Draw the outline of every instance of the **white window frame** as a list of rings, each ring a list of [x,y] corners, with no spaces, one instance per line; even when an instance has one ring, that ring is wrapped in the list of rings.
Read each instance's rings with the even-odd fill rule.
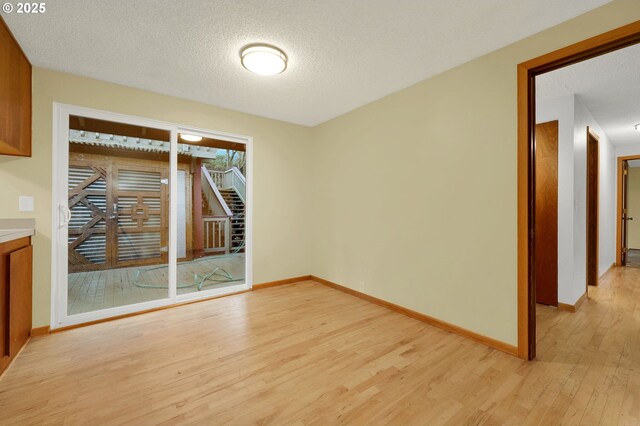
[[[251,137],[204,129],[129,115],[54,102],[53,106],[52,171],[52,260],[51,281],[52,285],[51,304],[51,329],[65,327],[134,313],[190,301],[209,298],[251,289],[253,284],[252,256],[253,248],[253,141]],[[245,227],[245,282],[237,285],[177,295],[176,281],[177,261],[177,197],[170,195],[169,214],[169,249],[168,258],[169,278],[167,298],[110,308],[74,315],[67,315],[68,287],[68,226],[65,222],[68,204],[69,124],[70,115],[124,123],[170,131],[170,194],[177,194],[177,138],[179,133],[187,133],[215,139],[244,144],[246,148],[246,179],[247,185]]]

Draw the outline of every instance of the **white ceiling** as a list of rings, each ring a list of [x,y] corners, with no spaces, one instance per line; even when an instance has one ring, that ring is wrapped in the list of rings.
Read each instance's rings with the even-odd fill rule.
[[[536,80],[537,100],[550,100],[564,95],[575,94],[591,113],[613,144],[617,146],[626,146],[640,143],[640,133],[634,129],[635,124],[640,124],[640,45],[635,45],[539,76]]]
[[[34,65],[91,77],[299,124],[315,125],[448,69],[569,19],[610,1],[608,0],[208,0],[61,0],[46,2],[46,13],[39,15],[3,14],[4,18]],[[240,66],[239,48],[254,42],[271,43],[283,49],[289,57],[289,69],[274,78],[252,75]]]

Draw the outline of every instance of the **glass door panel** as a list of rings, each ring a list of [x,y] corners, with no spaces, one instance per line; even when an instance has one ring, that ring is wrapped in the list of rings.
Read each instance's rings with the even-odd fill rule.
[[[67,316],[75,315],[168,298],[169,275],[168,268],[169,188],[169,132],[165,131],[83,117],[70,116],[69,127],[68,206],[70,213],[68,228]]]
[[[181,295],[224,288],[245,283],[245,249],[246,183],[245,176],[246,158],[245,145],[197,136],[179,134],[178,145],[178,236],[177,294]]]

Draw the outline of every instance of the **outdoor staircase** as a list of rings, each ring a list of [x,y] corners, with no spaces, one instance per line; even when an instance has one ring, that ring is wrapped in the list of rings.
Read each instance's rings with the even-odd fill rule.
[[[245,209],[246,185],[244,176],[236,166],[225,171],[209,170],[206,166],[201,165],[202,179],[203,206],[202,216],[205,239],[204,250],[210,252],[223,250],[227,253],[244,253],[246,236],[245,223]]]
[[[221,189],[219,191],[229,208],[233,213],[231,220],[231,239],[230,252],[235,253],[244,252],[245,232],[245,205],[244,203],[238,194],[234,189]]]

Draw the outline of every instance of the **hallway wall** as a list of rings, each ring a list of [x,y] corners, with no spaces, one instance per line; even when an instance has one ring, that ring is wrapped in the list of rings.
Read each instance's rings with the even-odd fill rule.
[[[578,202],[574,231],[574,235],[582,235],[576,243],[576,262],[574,267],[582,283],[586,281],[586,158],[587,126],[599,137],[599,187],[598,262],[598,275],[601,276],[608,271],[615,261],[616,227],[617,179],[615,147],[599,124],[577,96],[575,106],[575,131],[576,163],[574,172],[576,193]]]
[[[562,303],[571,303],[574,297],[574,255],[574,118],[574,95],[543,101],[536,101],[536,123],[541,123],[558,120],[559,124],[558,131],[558,301]]]
[[[586,286],[586,138],[587,126],[599,136],[599,231],[598,272],[601,277],[615,261],[616,213],[616,165],[615,148],[590,112],[574,94],[536,103],[537,123],[555,120],[559,120],[558,183],[558,299],[560,303],[573,304],[584,294]]]

